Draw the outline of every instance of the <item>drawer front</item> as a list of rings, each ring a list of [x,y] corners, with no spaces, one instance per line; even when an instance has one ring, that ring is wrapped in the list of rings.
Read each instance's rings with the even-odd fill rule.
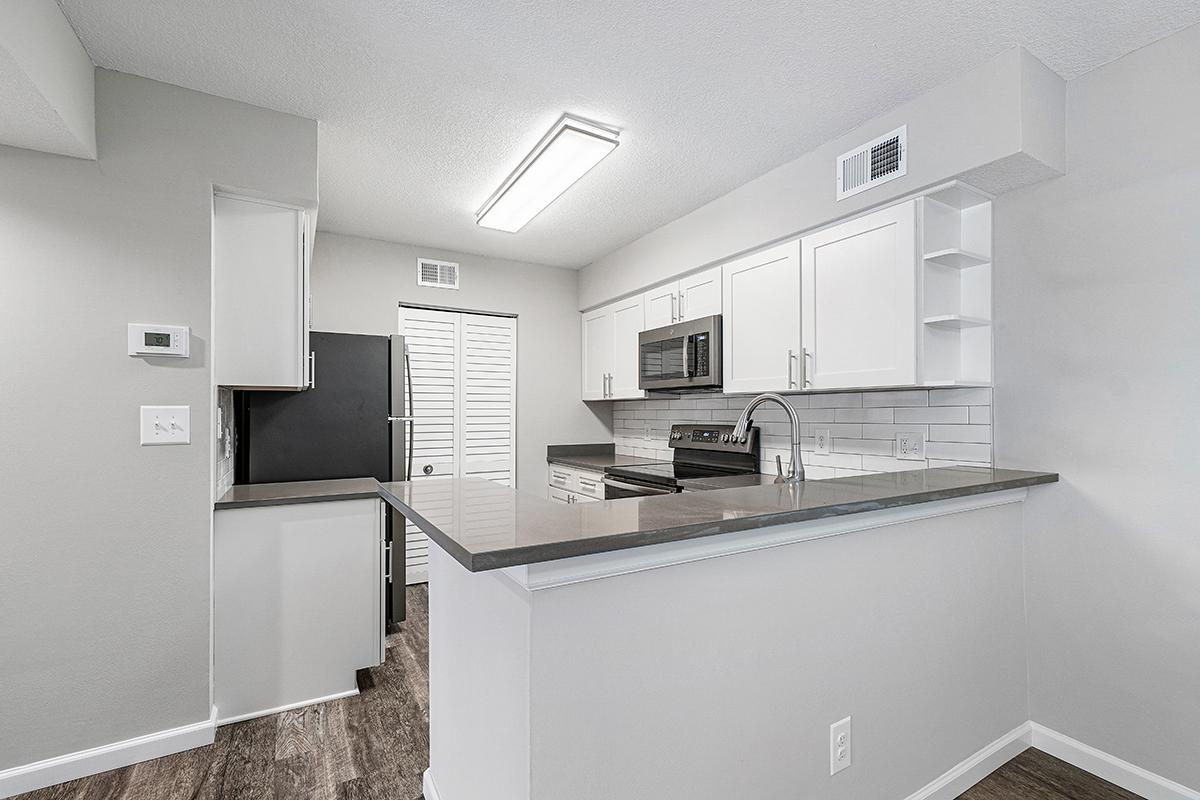
[[[578,487],[578,493],[592,499],[600,500],[604,499],[604,491],[603,477],[601,473],[582,471],[576,472],[576,479]]]
[[[551,501],[566,504],[570,503],[570,494],[567,492],[550,485],[548,492],[548,497]]]
[[[569,468],[558,465],[551,464],[549,470],[549,486],[569,492],[574,491],[578,488],[578,481],[575,471]]]

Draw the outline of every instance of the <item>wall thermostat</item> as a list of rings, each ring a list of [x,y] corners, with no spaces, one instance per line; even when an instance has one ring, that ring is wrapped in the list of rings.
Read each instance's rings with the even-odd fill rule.
[[[172,357],[189,358],[190,327],[136,323],[129,323],[128,328],[128,352],[130,356]]]

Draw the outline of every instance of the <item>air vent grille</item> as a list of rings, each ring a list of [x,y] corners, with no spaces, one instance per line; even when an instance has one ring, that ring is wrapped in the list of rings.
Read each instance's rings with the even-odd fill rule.
[[[459,263],[449,262],[422,258],[417,258],[417,285],[457,290],[459,286]]]
[[[838,177],[837,196],[839,200],[906,174],[906,125],[838,157]]]

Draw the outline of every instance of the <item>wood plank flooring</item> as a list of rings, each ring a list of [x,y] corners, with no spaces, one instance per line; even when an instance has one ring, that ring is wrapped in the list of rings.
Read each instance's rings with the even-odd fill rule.
[[[421,800],[421,776],[428,763],[428,598],[425,585],[408,588],[408,619],[399,632],[389,636],[386,664],[359,673],[359,696],[218,728],[215,744],[21,795],[14,800]],[[1140,798],[1035,749],[1028,749],[962,795],[958,800],[1136,800]]]
[[[389,635],[387,658],[383,666],[359,672],[360,695],[218,728],[215,744],[17,796],[21,800],[418,800],[422,796],[421,779],[428,762],[428,691],[427,586],[408,587],[408,619],[397,633]]]
[[[1030,747],[963,794],[957,800],[1144,800],[1138,796],[1081,770],[1037,749]]]

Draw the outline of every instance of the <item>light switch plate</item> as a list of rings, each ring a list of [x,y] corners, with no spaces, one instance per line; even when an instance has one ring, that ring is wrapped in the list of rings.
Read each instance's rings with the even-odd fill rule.
[[[140,406],[140,436],[141,446],[190,444],[190,406]]]

